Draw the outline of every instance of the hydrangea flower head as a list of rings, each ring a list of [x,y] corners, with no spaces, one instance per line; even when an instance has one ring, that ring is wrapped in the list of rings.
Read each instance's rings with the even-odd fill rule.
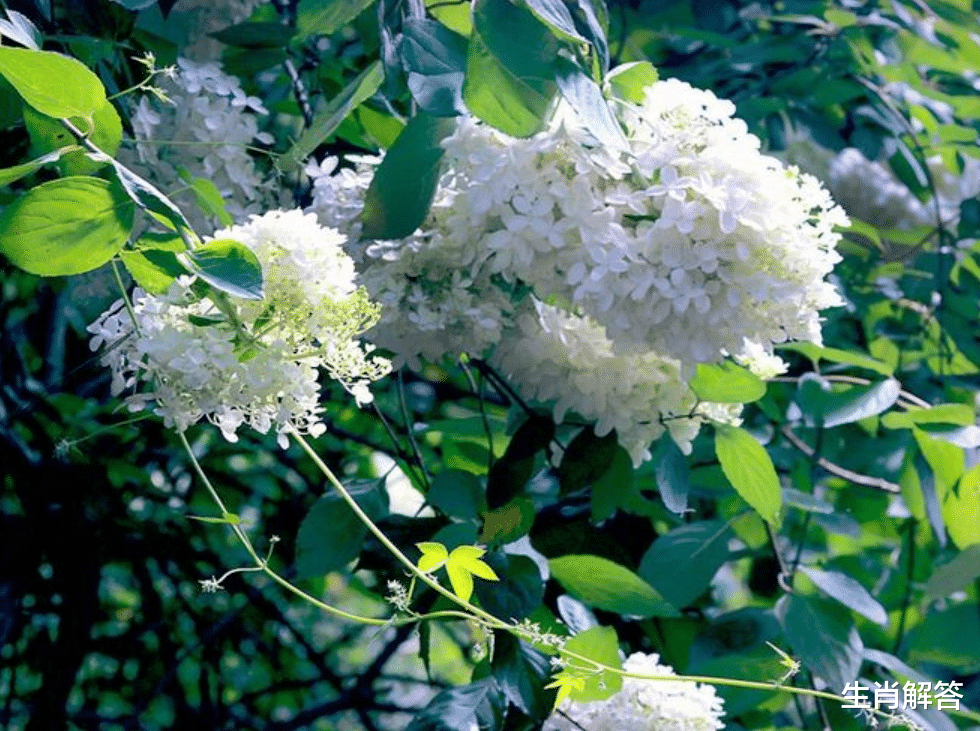
[[[216,238],[237,240],[252,249],[262,265],[267,297],[257,302],[226,298],[223,308],[194,292],[192,277],[180,277],[164,295],[153,295],[137,289],[132,298],[132,315],[120,300],[90,326],[92,350],[108,345],[101,359],[113,372],[112,390],[116,395],[131,388],[127,402],[134,411],[151,405],[167,424],[182,430],[204,417],[218,425],[226,438],[235,442],[238,427],[245,423],[264,434],[275,427],[282,445],[289,430],[318,435],[324,432],[318,373],[320,367],[349,390],[361,405],[373,399],[367,385],[391,370],[388,361],[371,355],[372,346],[363,346],[354,338],[377,321],[378,309],[354,283],[354,265],[341,248],[345,238],[334,230],[322,228],[311,215],[293,211],[273,211],[217,233]]]
[[[545,723],[544,731],[654,731],[715,731],[722,728],[723,702],[716,694],[713,686],[683,681],[657,680],[645,680],[626,677],[620,691],[605,701],[586,703],[565,701]],[[670,676],[675,674],[672,668],[659,664],[659,656],[634,653],[624,662],[624,671],[655,676]]]

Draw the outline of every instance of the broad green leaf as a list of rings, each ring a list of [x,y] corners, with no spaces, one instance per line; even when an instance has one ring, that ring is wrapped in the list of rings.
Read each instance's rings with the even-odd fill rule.
[[[950,561],[936,568],[926,583],[925,587],[926,593],[935,598],[945,598],[962,589],[980,577],[980,544],[974,544],[963,549]]]
[[[0,72],[15,89],[24,101],[39,112],[52,118],[91,117],[106,101],[105,89],[97,76],[77,60],[57,53],[2,46],[0,50]]]
[[[937,495],[941,504],[946,495],[963,475],[965,468],[965,453],[961,447],[936,438],[933,434],[915,426],[912,432],[922,454],[937,479]]]
[[[954,424],[962,426],[973,425],[975,418],[974,409],[966,404],[955,404],[949,403],[936,405],[929,408],[921,408],[915,407],[903,412],[893,412],[884,415],[881,420],[882,426],[890,429],[909,428],[923,424]]]
[[[188,272],[179,262],[173,252],[155,250],[137,251],[128,251],[124,250],[120,252],[120,257],[127,270],[140,287],[153,294],[165,294],[178,276]]]
[[[300,38],[307,38],[313,35],[331,35],[356,19],[359,14],[375,3],[376,0],[299,0],[297,11],[296,25]]]
[[[114,160],[111,160],[112,169],[118,181],[126,193],[135,203],[155,217],[161,222],[171,226],[173,230],[181,233],[193,242],[197,242],[197,237],[183,213],[174,205],[172,201],[151,183]]]
[[[938,664],[949,668],[957,674],[971,674],[980,671],[980,615],[975,602],[964,602],[948,608],[931,611],[919,625],[912,630],[908,660],[914,665],[925,662]]]
[[[261,265],[253,251],[239,242],[226,239],[210,241],[196,248],[192,251],[180,254],[178,258],[192,271],[214,288],[240,298],[252,300],[263,299],[263,274]]]
[[[863,654],[864,659],[881,666],[891,671],[895,674],[912,680],[916,682],[924,682],[928,681],[928,677],[922,673],[913,669],[900,659],[889,653],[872,648],[865,647]]]
[[[560,594],[556,601],[559,615],[571,634],[578,634],[599,625],[594,612],[578,600],[568,594]]]
[[[441,543],[433,542],[416,543],[416,547],[423,553],[417,564],[420,570],[426,573],[430,573],[443,566],[448,558],[449,554],[446,546]]]
[[[438,118],[422,112],[411,119],[376,170],[365,196],[362,218],[364,239],[398,239],[408,236],[420,225],[427,215],[439,181],[440,165],[444,151],[439,143],[454,129],[455,121],[449,118]]]
[[[28,272],[43,276],[59,276],[77,274],[95,269],[113,258],[126,242],[133,225],[134,205],[108,181],[86,177],[68,177],[45,183],[30,190],[7,207],[0,216],[0,250],[12,263]]]
[[[777,602],[775,610],[787,641],[793,652],[811,672],[823,679],[835,692],[840,693],[846,684],[857,679],[860,668],[864,646],[853,623],[844,610],[826,601],[798,595],[785,595]]]
[[[58,120],[42,114],[29,107],[24,107],[24,122],[31,139],[31,153],[38,156],[76,144],[76,139]],[[83,131],[91,130],[88,135],[88,139],[108,156],[115,155],[119,148],[122,137],[122,124],[116,109],[110,102],[106,101],[96,109],[90,121],[77,116],[70,120],[76,127]],[[93,160],[82,148],[63,155],[58,165],[59,172],[64,176],[92,174],[107,164],[107,160]]]
[[[541,607],[544,589],[540,568],[532,559],[524,555],[506,554],[498,552],[492,552],[485,555],[484,560],[499,578],[496,582],[476,582],[474,592],[484,609],[497,617],[507,617],[518,621],[529,616]]]
[[[548,656],[508,633],[502,632],[496,634],[494,653],[491,663],[492,674],[507,698],[512,703],[524,713],[532,717],[546,717],[551,710],[550,694],[545,690],[544,685],[550,674],[551,668]]]
[[[778,524],[782,498],[779,480],[772,462],[767,452],[750,433],[741,428],[719,424],[716,428],[715,449],[724,474],[742,498],[768,522]]]
[[[541,21],[566,40],[574,41],[580,43],[589,43],[588,39],[578,33],[572,15],[562,0],[522,0],[522,4],[526,7]]]
[[[851,385],[840,388],[829,387],[829,382],[814,374],[809,374],[800,383],[796,399],[809,426],[821,426],[829,428],[853,422],[879,414],[891,407],[897,401],[901,388],[899,382],[892,378],[868,385]]]
[[[674,513],[679,515],[686,512],[689,488],[689,470],[686,458],[669,435],[665,434],[658,441],[653,453],[654,473],[658,489],[665,506]]]
[[[628,149],[628,144],[620,124],[613,113],[598,84],[575,64],[561,57],[557,62],[556,81],[563,97],[567,100],[578,116],[597,141],[615,151],[622,151]]]
[[[421,109],[436,116],[453,116],[467,113],[462,97],[462,91],[466,67],[467,39],[438,22],[427,20],[409,20],[404,23],[398,49],[409,90]]]
[[[760,378],[746,369],[730,361],[718,364],[698,364],[696,373],[690,384],[692,391],[703,401],[721,403],[748,403],[756,401],[766,394],[766,385]]]
[[[962,549],[980,544],[980,464],[963,473],[955,487],[947,492],[942,505],[942,514],[946,529],[953,544]]]
[[[643,556],[638,571],[639,576],[648,582],[665,598],[678,609],[688,606],[708,588],[715,574],[728,558],[728,540],[732,535],[725,524],[715,521],[704,521],[684,525],[658,537]]]
[[[445,561],[445,567],[452,587],[457,596],[468,602],[473,592],[473,576],[492,581],[498,581],[499,577],[481,558],[486,550],[477,546],[464,545],[454,548]],[[421,547],[428,544],[416,544]],[[427,558],[424,554],[423,559]]]
[[[589,606],[625,615],[641,617],[677,617],[680,613],[649,584],[627,568],[604,558],[588,555],[568,555],[549,560],[552,577],[562,585],[570,594]]]
[[[836,571],[827,571],[805,566],[800,566],[800,570],[808,577],[827,595],[879,625],[887,626],[888,622],[887,613],[882,605],[872,597],[865,587],[852,577]]]
[[[496,509],[511,502],[515,498],[523,493],[526,484],[532,475],[536,456],[540,452],[547,450],[554,435],[554,424],[550,418],[533,415],[524,421],[514,434],[501,458],[496,460],[489,471],[487,489],[487,504],[492,509]]]
[[[532,526],[536,515],[534,504],[527,498],[522,496],[515,498],[503,506],[489,511],[484,514],[484,523],[480,538],[481,542],[489,544],[505,544],[514,541],[528,533]]]
[[[204,178],[192,178],[188,176],[191,189],[199,206],[203,212],[218,219],[222,226],[230,226],[234,224],[234,220],[228,212],[221,192],[211,180]]]
[[[208,34],[224,44],[236,47],[249,49],[264,48],[277,48],[288,45],[297,31],[291,26],[276,22],[242,22]]]
[[[493,677],[487,677],[468,685],[450,688],[437,694],[422,711],[416,714],[410,723],[405,727],[405,731],[469,731],[481,727],[477,719],[486,712],[482,709],[489,703],[488,697],[495,692]]]
[[[623,680],[622,675],[598,668],[587,660],[616,669],[622,669],[617,636],[614,628],[598,626],[572,636],[566,642],[564,650],[587,659],[583,660],[565,654],[567,666],[556,675],[556,681],[553,685],[577,678],[583,682],[573,684],[565,683],[568,692],[564,694],[575,702],[587,702],[603,700],[616,694],[622,688]],[[563,693],[559,690],[559,697],[556,705],[561,703]]]
[[[597,436],[591,428],[585,428],[570,442],[557,469],[557,475],[562,495],[572,493],[592,484],[604,475],[610,468],[617,453],[618,443],[615,432],[611,432],[601,437]]]
[[[597,479],[593,480],[590,495],[592,520],[598,522],[611,517],[615,510],[623,504],[631,494],[633,490],[634,469],[628,452],[622,447],[617,444],[613,459],[607,470]]]
[[[786,670],[779,656],[765,644],[734,652],[730,650],[723,655],[709,658],[703,658],[693,663],[686,669],[688,673],[694,674],[728,678],[739,680],[777,682],[786,675]],[[725,716],[735,716],[759,709],[772,707],[765,703],[780,691],[775,685],[770,691],[719,686],[715,687],[719,696],[724,699]]]
[[[368,530],[346,503],[333,491],[320,497],[300,524],[296,542],[296,568],[300,579],[320,576],[342,569],[359,556]],[[345,485],[360,507],[375,521],[383,517],[388,513],[388,499],[383,479],[353,480]]]
[[[279,158],[276,164],[287,173],[302,164],[316,148],[330,137],[349,114],[377,91],[383,80],[383,67],[380,61],[374,61],[318,112],[311,123],[292,147]]]
[[[880,249],[884,250],[884,244],[882,243],[881,236],[877,228],[865,222],[850,216],[849,225],[846,227],[841,227],[837,230],[841,233],[845,233],[858,235],[872,242]]]
[[[480,481],[475,475],[461,470],[445,470],[434,477],[426,498],[428,503],[448,516],[462,520],[476,520],[486,508],[486,497]]]
[[[648,88],[659,80],[659,75],[655,67],[647,61],[642,61],[623,64],[611,70],[607,76],[607,80],[613,93],[620,98],[633,103],[639,104],[643,102]]]
[[[43,40],[41,33],[25,15],[9,8],[6,12],[7,19],[0,19],[0,37],[5,37],[18,44],[34,50],[39,50]]]
[[[55,150],[30,161],[13,167],[0,169],[0,187],[5,186],[37,171],[45,165],[58,161],[62,154],[62,150]]]
[[[475,116],[497,129],[516,137],[528,137],[543,129],[557,91],[555,80],[557,51],[557,41],[547,27],[525,8],[519,7],[506,0],[475,0],[473,6],[474,28],[470,38],[467,60],[467,71],[463,94],[466,106]]]
[[[823,347],[807,342],[791,342],[777,345],[776,348],[780,350],[791,350],[800,353],[812,361],[815,366],[822,360],[853,366],[876,372],[882,375],[890,377],[893,373],[893,368],[888,364],[861,353],[856,353],[834,348]]]

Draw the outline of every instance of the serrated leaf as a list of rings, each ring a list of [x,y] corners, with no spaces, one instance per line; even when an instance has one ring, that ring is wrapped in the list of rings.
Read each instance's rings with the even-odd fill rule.
[[[31,139],[31,154],[39,155],[76,145],[76,139],[58,120],[37,112],[30,107],[24,107],[24,122]],[[107,155],[115,155],[119,148],[122,137],[122,124],[116,109],[110,102],[106,101],[94,111],[90,121],[75,116],[70,121],[81,130],[89,132],[88,139]],[[62,176],[83,175],[93,174],[109,162],[104,159],[95,160],[81,148],[63,155],[57,167]]]
[[[87,177],[69,177],[48,182],[33,188],[9,205],[0,216],[0,250],[12,263],[28,272],[43,276],[63,276],[90,271],[112,259],[125,243],[133,226],[134,205],[108,181]]]
[[[775,611],[794,655],[799,658],[810,671],[821,678],[837,693],[842,692],[846,684],[858,678],[864,646],[853,623],[843,610],[825,601],[797,595],[785,595],[777,602]]]
[[[0,47],[0,72],[15,89],[24,101],[39,112],[52,118],[91,117],[106,101],[105,89],[97,76],[77,60],[57,53],[20,48]]]
[[[362,237],[370,239],[396,239],[406,237],[416,230],[428,213],[440,176],[440,165],[444,152],[440,142],[454,129],[455,121],[449,118],[438,118],[422,112],[410,120],[377,168],[365,196],[361,220],[363,224]]]
[[[470,37],[467,58],[467,71],[463,91],[464,102],[471,113],[491,126],[515,137],[528,137],[543,129],[557,91],[555,73],[558,45],[550,30],[530,12],[505,0],[476,0],[473,5],[474,27]]]
[[[644,101],[647,88],[659,80],[659,75],[655,67],[650,62],[643,61],[623,64],[611,70],[606,78],[613,93],[617,96],[632,103],[639,104]]]
[[[277,164],[282,171],[289,172],[297,167],[311,155],[315,149],[333,134],[349,114],[377,91],[384,79],[383,66],[380,61],[374,61],[318,112],[311,123],[292,147],[278,159]]]
[[[743,429],[727,425],[716,425],[715,444],[716,454],[726,477],[738,493],[767,522],[778,524],[782,498],[779,480],[771,459],[765,450],[752,435]]]
[[[727,541],[731,534],[725,525],[716,521],[704,521],[684,525],[658,537],[643,556],[638,571],[639,576],[648,582],[675,607],[682,608],[689,605],[708,588],[715,574],[728,558]]]
[[[524,713],[532,717],[545,717],[551,709],[550,697],[543,686],[550,673],[550,662],[548,656],[509,634],[501,632],[496,634],[494,654],[491,664],[492,673],[507,699]]]
[[[152,294],[162,295],[167,291],[178,276],[188,272],[179,262],[174,253],[165,251],[128,251],[124,250],[119,252],[121,259],[127,270],[140,287]]]
[[[703,401],[721,403],[752,403],[766,394],[766,385],[759,377],[735,363],[727,361],[719,364],[698,364],[696,374],[690,384],[692,391]]]
[[[55,150],[33,160],[16,166],[0,169],[0,187],[5,186],[37,171],[45,165],[56,162],[60,159],[62,150]]]
[[[255,253],[242,243],[228,239],[211,240],[191,251],[179,255],[180,260],[193,272],[214,288],[240,298],[251,300],[259,300],[263,298],[263,274],[261,265]]]
[[[604,558],[588,555],[568,555],[549,560],[552,577],[562,585],[571,595],[592,607],[625,615],[641,617],[677,617],[680,613],[649,584],[627,568]]]
[[[854,578],[845,574],[834,571],[827,571],[800,565],[799,570],[809,577],[818,588],[830,597],[879,625],[888,626],[888,616],[883,606]]]

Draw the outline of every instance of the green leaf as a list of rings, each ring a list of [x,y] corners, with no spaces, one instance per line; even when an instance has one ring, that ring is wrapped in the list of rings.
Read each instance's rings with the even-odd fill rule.
[[[0,216],[0,250],[12,263],[28,272],[43,276],[58,276],[76,274],[92,270],[112,259],[125,243],[133,226],[134,205],[108,181],[86,177],[68,177],[46,183],[32,189],[9,205]]]
[[[483,517],[484,521],[480,541],[489,544],[504,544],[512,542],[527,534],[534,522],[536,515],[534,505],[529,498],[521,496],[496,509],[486,512]]]
[[[800,566],[800,570],[820,589],[827,595],[872,621],[882,626],[887,626],[888,622],[887,613],[882,605],[875,599],[871,595],[864,586],[851,576],[835,571],[827,571],[805,566]]]
[[[240,298],[251,300],[259,300],[263,298],[263,274],[260,262],[254,252],[245,245],[233,240],[222,239],[209,241],[190,252],[180,254],[179,258],[189,269],[214,288]]]
[[[623,64],[611,70],[606,78],[614,95],[638,105],[644,101],[647,89],[659,80],[659,75],[655,67],[647,61],[642,61]]]
[[[617,444],[612,461],[608,469],[597,479],[593,481],[590,493],[592,521],[598,522],[610,517],[627,499],[631,495],[633,488],[634,469],[628,452],[622,447]]]
[[[529,556],[492,552],[485,555],[484,560],[500,579],[496,583],[477,582],[474,591],[484,609],[495,616],[518,620],[528,617],[541,606],[545,586],[538,566]]]
[[[772,462],[767,452],[750,433],[741,428],[719,424],[716,428],[715,449],[723,472],[741,497],[767,521],[774,524],[778,523],[782,497],[779,480]]]
[[[18,44],[37,51],[43,42],[43,38],[40,32],[26,16],[16,11],[9,9],[5,11],[8,19],[0,19],[0,37],[5,37]]]
[[[15,89],[24,101],[39,112],[52,118],[91,117],[106,101],[105,89],[97,76],[77,60],[57,53],[18,48],[0,47],[0,72]]]
[[[189,519],[211,524],[219,524],[238,525],[241,523],[240,516],[234,513],[229,513],[222,517],[201,516],[187,515]]]
[[[609,470],[617,453],[618,441],[614,431],[599,438],[590,428],[585,428],[576,436],[568,446],[557,469],[557,476],[559,481],[561,494],[570,494],[596,482]]]
[[[470,37],[463,97],[467,107],[474,115],[495,128],[516,137],[528,137],[543,129],[557,91],[555,79],[558,44],[552,33],[529,11],[506,0],[475,0],[473,6],[474,28]]]
[[[576,29],[573,17],[562,0],[522,0],[522,4],[528,8],[537,18],[548,26],[562,38],[580,43],[589,43],[588,39],[582,36]]]
[[[404,731],[469,731],[481,727],[478,718],[486,715],[486,708],[490,703],[490,698],[496,691],[493,677],[487,677],[468,685],[451,688],[442,691],[435,696],[424,709],[415,716]]]
[[[224,44],[236,47],[249,49],[266,48],[278,48],[288,45],[297,31],[291,26],[276,22],[242,22],[208,34]]]
[[[684,514],[687,510],[687,503],[689,488],[689,470],[686,458],[669,435],[665,433],[658,441],[652,456],[655,477],[658,489],[666,507],[676,514]]]
[[[766,392],[766,385],[759,377],[733,362],[727,361],[719,364],[698,364],[696,374],[690,384],[692,391],[703,401],[721,403],[751,403],[763,397]]]
[[[708,588],[715,574],[728,558],[728,540],[731,534],[726,525],[716,521],[703,521],[684,525],[658,537],[643,556],[638,571],[639,576],[648,582],[665,598],[678,609],[688,606]]]
[[[544,690],[544,681],[549,677],[551,668],[548,656],[520,640],[505,632],[495,634],[494,654],[491,663],[492,674],[504,693],[508,700],[528,716],[543,718],[551,711],[551,695]]]
[[[62,154],[61,150],[56,150],[23,164],[7,168],[0,169],[0,187],[5,186],[37,171],[45,165],[58,161]]]
[[[367,531],[365,526],[340,496],[333,491],[320,497],[301,522],[296,541],[296,568],[300,579],[320,576],[342,569],[359,556]],[[374,521],[386,516],[388,509],[388,498],[383,479],[350,480],[345,486],[358,504]]]
[[[30,107],[24,107],[24,122],[31,139],[31,154],[40,155],[61,149],[71,145],[76,145],[76,139],[58,120],[37,112]],[[70,120],[76,127],[83,131],[91,129],[87,138],[108,156],[115,155],[119,148],[122,137],[122,124],[116,109],[110,102],[106,101],[94,112],[90,121],[77,116]],[[63,155],[58,167],[59,171],[63,176],[92,174],[107,164],[106,160],[93,160],[82,148]]]
[[[289,172],[301,165],[319,145],[326,141],[336,130],[349,114],[377,91],[383,80],[383,66],[380,61],[374,61],[319,111],[310,124],[293,146],[278,158],[277,165],[285,172]]]
[[[481,558],[486,550],[477,546],[463,545],[455,548],[444,561],[447,573],[455,594],[465,601],[469,601],[473,592],[473,576],[492,581],[498,581],[499,577]],[[424,546],[438,545],[440,544],[416,544],[425,552]],[[438,551],[432,555],[437,556]],[[424,554],[423,560],[427,558]]]
[[[426,499],[429,504],[448,516],[463,520],[476,520],[486,508],[486,498],[480,480],[473,474],[460,470],[445,470],[434,477]]]
[[[962,549],[972,546],[980,545],[980,465],[963,473],[954,489],[948,490],[942,504],[942,514],[946,529],[953,544]]]
[[[894,412],[884,415],[880,421],[883,426],[890,429],[909,428],[923,424],[954,424],[962,426],[973,425],[975,418],[974,409],[966,404],[940,404],[926,408],[913,407],[904,412]]]
[[[425,573],[430,573],[442,567],[448,558],[449,554],[446,546],[441,543],[433,542],[422,542],[416,543],[416,547],[422,552],[422,555],[417,563],[418,568]]]
[[[965,602],[945,609],[931,611],[926,617],[912,632],[910,640],[909,660],[913,665],[925,662],[938,664],[948,667],[956,674],[971,674],[980,671],[980,615],[975,602]]]
[[[589,555],[568,555],[549,560],[552,577],[557,581],[573,596],[589,606],[621,614],[642,617],[675,617],[680,615],[652,586],[628,569],[607,559]]]
[[[568,690],[564,695],[574,701],[583,703],[608,699],[622,689],[623,679],[621,675],[604,669],[600,670],[592,663],[565,654],[567,665],[555,676],[557,681],[548,687],[565,685]],[[566,651],[611,668],[622,670],[617,636],[614,628],[598,626],[575,635],[567,640],[565,646]],[[577,678],[582,682],[571,684],[566,682]],[[563,695],[560,690],[558,701],[559,705]]]
[[[885,376],[892,376],[894,369],[888,364],[861,353],[856,353],[839,349],[818,346],[809,342],[790,342],[780,344],[775,347],[780,350],[790,350],[800,353],[812,361],[815,367],[822,360],[853,366],[875,372]]]
[[[787,641],[792,648],[793,652],[809,670],[827,682],[833,691],[840,693],[846,684],[857,679],[862,659],[863,644],[852,620],[838,607],[825,601],[797,595],[785,595],[777,602],[775,610]]]
[[[128,251],[124,250],[119,252],[121,260],[137,284],[149,293],[160,295],[167,291],[178,276],[188,273],[186,269],[182,266],[173,252],[148,250],[144,251]]]
[[[598,84],[575,64],[565,58],[558,58],[557,63],[557,71],[556,80],[563,97],[567,100],[586,127],[599,142],[615,151],[625,151],[629,146],[619,122],[613,113]]]
[[[356,19],[359,14],[369,7],[374,4],[375,0],[299,0],[297,12],[297,27],[300,37],[305,39],[312,35],[331,35]]]
[[[441,140],[452,132],[456,122],[448,118],[438,118],[422,112],[411,119],[376,170],[365,196],[362,218],[364,239],[398,239],[408,236],[418,228],[427,215],[439,181],[440,165],[444,152],[440,144]]]
[[[960,590],[980,577],[980,544],[974,544],[963,549],[950,561],[936,568],[926,583],[925,590],[928,595],[938,599],[943,599]]]
[[[515,432],[501,458],[494,462],[488,475],[487,494],[487,504],[492,509],[496,509],[509,503],[523,492],[525,486],[532,474],[536,456],[539,452],[547,450],[550,443],[554,436],[554,425],[551,419],[532,414]]]
[[[467,40],[435,20],[426,20],[409,20],[404,23],[398,50],[402,65],[407,75],[406,82],[413,97],[424,111],[437,116],[454,116],[468,112],[461,98],[466,67]]]
[[[175,231],[181,232],[192,240],[196,241],[197,237],[183,213],[162,192],[149,182],[114,160],[109,160],[116,178],[128,196],[140,207],[170,224]]]
[[[210,179],[193,177],[188,169],[182,166],[178,170],[181,179],[188,183],[191,191],[194,195],[200,209],[208,215],[218,219],[222,226],[231,226],[235,221],[227,211],[224,199],[219,189]]]
[[[856,385],[833,389],[828,381],[815,374],[807,374],[800,381],[796,400],[803,412],[807,425],[829,428],[853,422],[879,414],[891,407],[897,400],[901,390],[899,382],[894,379],[889,379],[865,386]]]

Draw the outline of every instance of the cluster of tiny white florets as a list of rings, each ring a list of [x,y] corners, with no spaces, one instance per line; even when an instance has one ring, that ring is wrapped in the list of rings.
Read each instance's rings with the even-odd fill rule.
[[[835,288],[824,279],[838,260],[835,228],[847,219],[816,180],[759,153],[759,142],[734,115],[733,104],[673,79],[651,85],[642,104],[620,102],[614,107],[629,144],[622,150],[597,142],[569,107],[562,105],[547,130],[527,139],[514,139],[470,118],[462,118],[453,134],[444,140],[443,170],[430,213],[412,237],[392,242],[361,241],[357,218],[376,162],[363,159],[352,169],[332,176],[333,160],[306,169],[314,180],[313,212],[350,236],[366,288],[385,308],[373,338],[409,363],[468,352],[497,362],[529,398],[553,402],[559,415],[568,409],[596,422],[601,430],[614,429],[636,460],[666,426],[684,447],[710,412],[728,421],[735,416],[730,408],[699,407],[686,385],[697,365],[733,357],[768,377],[780,371],[781,362],[772,355],[772,345],[792,338],[820,342],[819,310],[841,303]]]
[[[367,385],[390,371],[390,364],[353,339],[377,320],[378,311],[362,289],[355,288],[353,263],[343,251],[344,236],[320,226],[313,216],[294,210],[270,212],[215,234],[217,239],[233,239],[251,248],[262,265],[266,295],[260,302],[226,297],[223,308],[193,291],[191,277],[180,277],[165,295],[155,296],[137,289],[132,298],[132,313],[119,301],[90,326],[92,350],[106,346],[101,362],[112,369],[114,394],[130,391],[127,402],[133,411],[152,406],[167,424],[182,430],[204,417],[217,425],[228,440],[235,441],[238,427],[245,423],[264,434],[274,427],[282,445],[290,430],[317,435],[324,431],[318,374],[320,367],[346,387],[362,405],[373,399]]]
[[[723,700],[716,695],[714,686],[684,681],[648,680],[626,677],[621,691],[604,701],[585,703],[565,701],[544,725],[544,731],[665,731],[715,731],[722,728]],[[659,664],[659,656],[634,653],[623,664],[627,672],[656,676],[676,675],[671,667]]]
[[[133,112],[132,123],[137,144],[135,152],[123,150],[120,160],[151,181],[167,194],[186,188],[187,182],[181,175],[210,180],[220,192],[229,213],[236,222],[244,221],[248,215],[266,210],[274,198],[274,187],[247,150],[248,145],[272,143],[272,137],[259,130],[259,117],[268,113],[260,100],[245,93],[238,79],[223,72],[217,63],[199,63],[181,57],[172,76],[160,75],[154,81],[171,102],[166,102],[154,95],[142,96]],[[191,192],[174,193],[173,198],[195,228],[201,231],[213,231],[215,220],[200,211]]]

